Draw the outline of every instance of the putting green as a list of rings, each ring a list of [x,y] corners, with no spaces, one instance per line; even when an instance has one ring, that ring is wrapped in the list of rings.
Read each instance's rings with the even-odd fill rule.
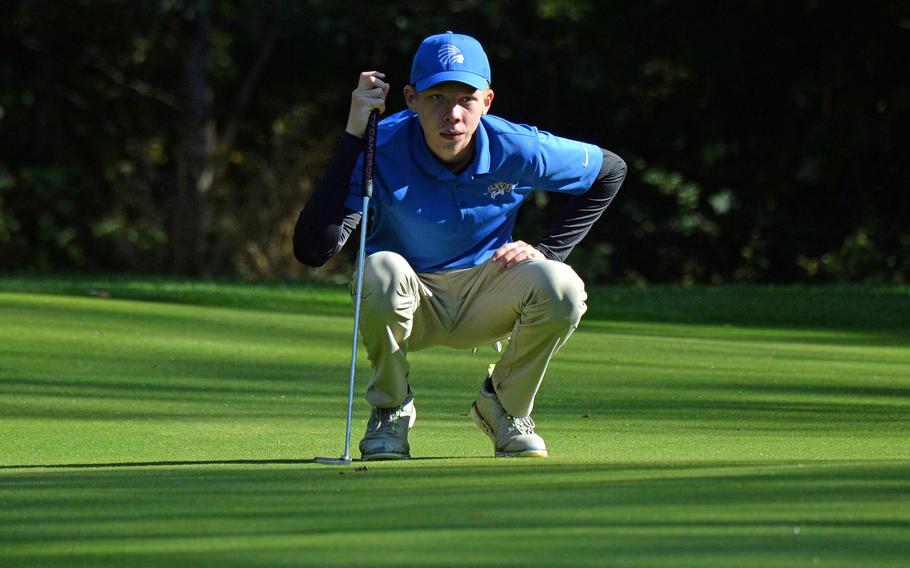
[[[592,292],[591,309],[579,331],[554,361],[539,397],[534,417],[551,450],[551,459],[499,460],[466,414],[493,353],[435,349],[411,354],[418,420],[411,436],[413,461],[326,466],[310,462],[314,455],[336,456],[342,450],[352,312],[343,288],[140,281],[0,277],[0,439],[0,565],[97,565],[586,566],[725,565],[748,566],[905,566],[910,555],[910,294],[905,289],[815,288],[600,289]],[[355,447],[369,411],[360,396],[369,371],[361,348],[355,414]]]

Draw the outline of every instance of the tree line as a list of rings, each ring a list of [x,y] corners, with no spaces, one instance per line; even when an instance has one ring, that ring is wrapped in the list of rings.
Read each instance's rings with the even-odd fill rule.
[[[0,266],[0,270],[112,271],[254,278],[347,278],[355,245],[318,272],[296,264],[290,251],[293,225],[344,127],[351,92],[361,69],[382,69],[392,84],[388,113],[405,108],[399,91],[408,79],[411,57],[422,37],[450,29],[480,38],[491,58],[495,99],[491,113],[613,150],[629,163],[629,175],[615,203],[567,261],[591,282],[852,282],[903,283],[910,277],[910,205],[907,158],[910,123],[910,3],[877,1],[856,5],[824,0],[725,2],[603,2],[580,0],[473,0],[388,3],[317,0],[111,0],[55,2],[18,0],[0,6]],[[514,236],[531,242],[558,213],[563,201],[540,191],[523,210]]]

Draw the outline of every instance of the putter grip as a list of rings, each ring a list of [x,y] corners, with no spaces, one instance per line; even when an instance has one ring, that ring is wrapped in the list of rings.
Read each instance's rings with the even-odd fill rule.
[[[369,116],[366,132],[364,156],[363,164],[362,195],[372,199],[373,164],[374,165],[377,134],[378,110],[374,109]]]

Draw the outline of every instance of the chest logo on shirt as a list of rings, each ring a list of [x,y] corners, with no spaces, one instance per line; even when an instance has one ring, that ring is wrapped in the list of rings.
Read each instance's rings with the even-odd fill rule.
[[[497,182],[489,185],[484,195],[486,195],[493,199],[512,191],[517,185],[517,183],[501,182]]]

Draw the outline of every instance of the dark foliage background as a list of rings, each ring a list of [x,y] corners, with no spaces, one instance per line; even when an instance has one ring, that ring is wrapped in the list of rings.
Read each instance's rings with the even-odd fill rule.
[[[296,264],[289,250],[293,224],[345,124],[350,93],[361,69],[382,68],[394,86],[389,111],[403,109],[400,90],[407,78],[412,54],[422,36],[450,29],[482,40],[493,63],[494,114],[604,146],[624,156],[631,170],[618,199],[569,261],[588,280],[603,282],[906,282],[910,275],[910,209],[908,159],[910,123],[910,2],[763,1],[603,2],[576,0],[476,0],[394,3],[297,0],[17,1],[0,6],[0,270],[114,271],[276,278],[293,277],[346,278],[354,246],[320,272]],[[563,204],[543,193],[524,209],[515,237],[533,241]]]

